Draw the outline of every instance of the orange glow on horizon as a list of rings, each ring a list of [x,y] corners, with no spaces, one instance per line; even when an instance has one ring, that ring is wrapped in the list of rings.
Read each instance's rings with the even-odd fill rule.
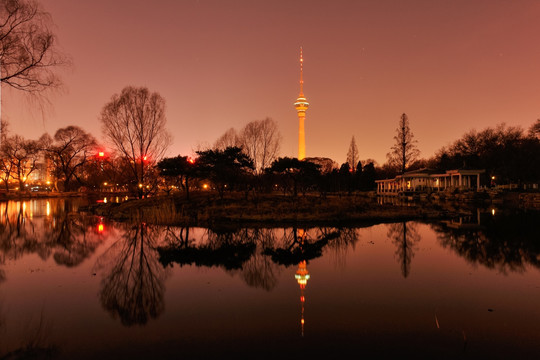
[[[234,11],[234,22],[222,15],[231,9],[225,1],[198,2],[166,1],[158,7],[130,6],[130,16],[118,17],[118,3],[98,1],[90,8],[75,1],[41,1],[54,20],[54,33],[73,58],[78,76],[66,76],[64,80],[69,92],[49,99],[57,114],[49,118],[48,132],[69,125],[81,126],[101,141],[101,126],[93,109],[101,109],[108,98],[120,89],[110,84],[124,84],[126,74],[152,78],[150,89],[166,95],[168,128],[175,135],[166,157],[192,153],[199,144],[212,144],[227,129],[267,115],[277,120],[283,137],[280,156],[296,157],[298,124],[289,102],[297,95],[298,67],[306,60],[295,55],[301,44],[308,46],[308,93],[313,103],[306,128],[306,156],[328,157],[340,164],[346,160],[346,143],[353,134],[361,147],[362,160],[370,158],[383,165],[391,145],[399,115],[404,111],[411,116],[411,126],[422,157],[428,159],[439,150],[472,129],[478,130],[504,122],[527,129],[538,117],[538,83],[540,79],[540,51],[535,51],[534,34],[540,33],[540,23],[533,14],[538,14],[538,2],[481,1],[433,2],[431,6],[422,6],[417,1],[406,8],[407,21],[403,22],[403,11],[390,11],[402,3],[396,0],[389,2],[345,1],[334,7],[323,1],[287,2],[287,11],[273,11],[266,1],[249,1]],[[43,126],[37,126],[32,109],[7,92],[2,107],[2,113],[14,120],[10,131],[35,139],[43,134]],[[100,37],[125,38],[126,44],[137,43],[141,23],[148,23],[144,35],[160,41],[151,42],[152,50],[141,52],[139,46],[119,46],[111,41],[94,42],[95,32],[80,30],[92,28],[92,20],[100,17]],[[94,53],[109,54],[111,59],[129,58],[131,61],[111,61],[107,67],[98,68],[91,60]],[[192,84],[193,90],[183,94],[170,92],[170,78],[179,78],[186,84]],[[264,26],[253,26],[259,21],[280,24],[280,31],[270,31]],[[159,14],[180,14],[182,21],[165,22]],[[236,74],[257,74],[257,83],[266,85],[253,93],[253,77]],[[169,53],[167,44],[180,43],[184,51]],[[226,67],[216,66],[215,48],[226,63]],[[111,157],[110,149],[104,152],[104,158],[93,155],[95,161]],[[276,74],[289,77],[288,87]],[[282,34],[296,34],[285,42]],[[263,60],[258,57],[269,50],[273,50]],[[175,119],[190,119],[190,126]],[[459,103],[459,111],[447,111]],[[197,54],[197,62],[193,58],[184,54]],[[108,79],[109,86],[103,86],[102,79]],[[237,114],[229,119],[223,114]],[[177,99],[184,97],[181,107]],[[302,20],[299,14],[309,15]]]

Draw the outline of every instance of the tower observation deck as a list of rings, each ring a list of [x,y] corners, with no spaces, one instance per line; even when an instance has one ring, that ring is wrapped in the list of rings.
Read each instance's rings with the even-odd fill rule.
[[[303,92],[303,55],[302,48],[300,48],[300,92],[298,97],[294,105],[297,111],[299,121],[298,154],[298,159],[301,160],[305,158],[305,128],[304,126],[306,114],[306,110],[308,109],[309,105],[305,96]]]

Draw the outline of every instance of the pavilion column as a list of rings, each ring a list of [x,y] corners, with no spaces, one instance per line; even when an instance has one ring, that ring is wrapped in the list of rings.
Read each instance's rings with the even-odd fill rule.
[[[477,174],[477,190],[481,189],[480,188],[480,174]]]

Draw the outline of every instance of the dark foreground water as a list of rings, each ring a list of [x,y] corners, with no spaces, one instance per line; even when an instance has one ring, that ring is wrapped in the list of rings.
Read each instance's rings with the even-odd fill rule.
[[[297,358],[302,356],[314,358],[349,356],[375,358],[538,358],[540,351],[540,230],[538,213],[503,214],[499,209],[458,221],[429,224],[413,222],[376,225],[362,228],[242,229],[234,231],[118,224],[92,217],[76,216],[77,201],[34,200],[0,204],[0,359],[37,358],[87,359],[117,358]]]

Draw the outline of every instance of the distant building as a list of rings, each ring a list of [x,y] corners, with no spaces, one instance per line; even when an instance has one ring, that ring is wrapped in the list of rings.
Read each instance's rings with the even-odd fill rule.
[[[420,169],[413,171],[407,172],[392,179],[376,180],[378,194],[396,195],[400,193],[407,192],[442,191],[450,189],[457,189],[480,190],[480,176],[486,170],[479,170],[463,169],[449,170],[444,173],[439,173],[433,170],[427,169]]]

